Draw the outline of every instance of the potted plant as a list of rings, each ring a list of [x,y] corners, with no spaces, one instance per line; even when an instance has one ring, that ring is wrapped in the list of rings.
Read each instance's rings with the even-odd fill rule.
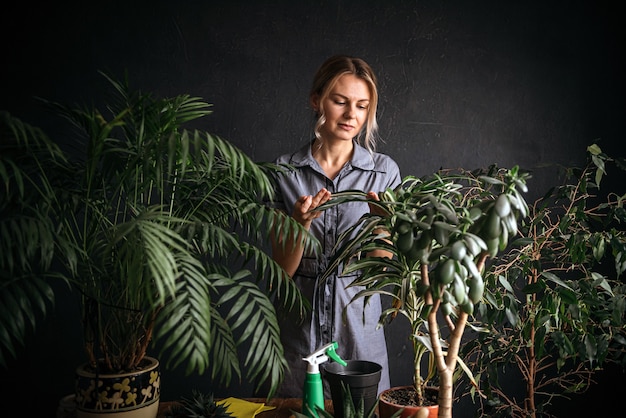
[[[291,411],[296,418],[307,418],[311,417],[328,418],[332,418],[339,415],[345,418],[372,418],[376,416],[376,409],[378,405],[378,401],[376,402],[368,408],[366,408],[363,398],[360,398],[356,405],[349,386],[343,383],[345,382],[340,382],[341,390],[341,397],[344,401],[340,405],[333,403],[333,413],[324,409],[323,409],[316,405],[315,411],[312,411],[309,405],[305,405],[307,411]],[[393,418],[397,418],[400,414],[396,414]]]
[[[491,166],[488,171],[444,170],[421,178],[407,175],[396,189],[380,192],[380,201],[369,201],[380,209],[364,215],[361,221],[345,232],[340,239],[327,271],[339,268],[345,273],[359,271],[359,277],[347,285],[363,287],[355,298],[366,298],[375,293],[391,297],[391,306],[383,312],[378,322],[382,326],[399,314],[409,321],[414,350],[414,374],[412,390],[415,394],[414,406],[426,405],[426,385],[432,377],[438,379],[438,413],[439,417],[452,417],[453,382],[463,335],[475,305],[481,300],[484,289],[483,273],[486,260],[505,248],[510,237],[516,233],[518,219],[527,215],[528,208],[519,191],[525,192],[527,173],[523,173],[518,167],[508,170]],[[321,210],[349,201],[366,199],[366,194],[360,191],[345,191],[334,196]],[[365,256],[373,250],[385,250],[390,257]],[[422,371],[422,359],[427,352],[430,361],[426,372]],[[384,392],[378,401],[382,417],[385,410]]]
[[[3,275],[3,300],[14,299],[17,316],[31,318],[41,301],[53,300],[43,274],[57,275],[68,282],[81,298],[84,341],[89,367],[97,376],[114,371],[132,372],[144,366],[147,349],[157,340],[167,367],[186,365],[187,373],[211,373],[212,378],[228,384],[234,376],[242,376],[238,350],[245,350],[245,377],[269,388],[270,397],[280,382],[286,368],[273,305],[275,299],[297,311],[307,308],[296,287],[265,251],[264,242],[275,221],[298,230],[302,241],[314,249],[316,242],[298,224],[262,203],[273,191],[268,171],[282,168],[268,164],[257,164],[225,140],[200,130],[187,130],[181,126],[211,113],[210,104],[186,94],[159,100],[106,76],[115,94],[104,114],[95,108],[74,107],[43,101],[76,128],[82,149],[64,155],[43,133],[7,115],[3,120],[1,179],[13,190],[6,198],[26,201],[43,223],[20,223],[18,228],[5,226],[9,216],[0,220],[2,262],[33,274],[27,276]],[[10,358],[23,335],[24,323],[15,324],[16,312],[4,309],[0,325],[13,332],[1,336],[2,349]],[[35,173],[40,177],[25,177],[16,159],[27,155],[36,169],[51,159],[59,162]],[[137,393],[110,390],[98,398],[113,399],[117,406],[137,403]],[[32,238],[38,239],[41,252],[56,258],[59,270],[32,257]],[[11,217],[21,210],[19,205],[2,197],[0,205]],[[36,185],[41,202],[20,191],[29,182]],[[77,394],[77,401],[96,394],[89,388]],[[21,147],[19,153],[4,155],[4,150],[14,145]],[[152,390],[158,391],[158,372],[151,379]],[[51,150],[40,155],[40,142]],[[14,241],[25,245],[14,248]]]
[[[512,241],[510,248],[499,256],[484,275],[486,283],[485,297],[478,307],[479,316],[489,332],[481,333],[464,347],[464,355],[480,380],[486,399],[479,398],[482,415],[535,418],[549,413],[556,399],[584,392],[593,384],[595,372],[609,364],[624,366],[626,358],[626,287],[620,279],[626,269],[626,212],[624,205],[626,198],[613,188],[605,189],[610,178],[601,182],[611,169],[623,174],[626,165],[623,159],[613,159],[604,153],[596,143],[588,147],[588,162],[583,168],[569,167],[562,171],[563,180],[531,205],[529,214],[520,227],[519,237]],[[500,378],[503,371],[519,376],[525,385],[524,397],[518,397],[509,392]]]
[[[232,418],[233,414],[228,411],[228,405],[216,402],[212,393],[206,394],[197,390],[192,390],[192,395],[190,398],[184,397],[179,402],[168,408],[165,414],[165,418],[199,418],[203,417],[210,418]]]

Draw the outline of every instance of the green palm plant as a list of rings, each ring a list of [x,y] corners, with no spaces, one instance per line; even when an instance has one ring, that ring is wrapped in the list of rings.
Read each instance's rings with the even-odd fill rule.
[[[159,342],[168,367],[186,366],[186,372],[211,373],[212,377],[226,383],[243,375],[237,350],[245,348],[245,377],[270,387],[270,396],[278,386],[286,369],[273,302],[278,301],[299,312],[308,308],[295,285],[265,251],[266,238],[276,221],[294,230],[303,242],[315,250],[317,243],[296,223],[263,203],[273,193],[270,172],[282,167],[256,163],[225,140],[202,131],[185,129],[181,126],[211,113],[210,105],[188,94],[162,99],[129,88],[127,82],[119,82],[105,75],[115,93],[105,115],[96,108],[71,107],[43,100],[46,105],[73,125],[84,150],[69,154],[59,165],[43,171],[44,181],[34,180],[51,186],[46,192],[44,221],[52,224],[43,248],[52,251],[62,268],[52,272],[47,264],[40,267],[61,276],[80,294],[85,348],[90,364],[102,371],[134,370],[141,362],[152,342]],[[46,282],[40,276],[37,281],[4,280],[3,293],[15,295],[21,314],[28,318],[29,311],[54,297],[48,292],[14,291]],[[41,141],[48,141],[41,131],[23,128],[23,132]],[[10,349],[14,340],[2,335],[2,349]],[[3,121],[11,127],[24,126],[9,117]],[[1,326],[8,327],[13,318],[3,314]],[[14,172],[2,171],[3,179],[14,179]],[[20,231],[28,238],[30,229]]]
[[[469,321],[475,306],[482,298],[484,287],[483,272],[487,258],[494,256],[507,245],[509,238],[517,232],[518,218],[527,216],[528,208],[519,190],[526,191],[526,175],[516,167],[507,171],[493,166],[487,171],[442,171],[420,178],[408,175],[397,188],[380,192],[380,201],[368,201],[379,209],[365,214],[360,221],[341,236],[327,271],[339,268],[345,273],[359,272],[357,279],[346,285],[363,287],[355,297],[368,299],[373,294],[384,295],[392,300],[391,306],[382,312],[378,325],[383,326],[399,314],[405,317],[410,324],[414,355],[414,386],[420,406],[425,404],[425,386],[432,377],[438,379],[439,389],[438,401],[440,417],[450,417],[452,412],[452,388],[457,364],[463,365],[458,356],[465,328],[472,325]],[[334,196],[321,210],[350,201],[367,199],[365,193],[358,191],[345,191]],[[364,256],[374,251],[386,251],[389,257]],[[422,359],[427,353],[430,361],[426,372],[422,371]]]

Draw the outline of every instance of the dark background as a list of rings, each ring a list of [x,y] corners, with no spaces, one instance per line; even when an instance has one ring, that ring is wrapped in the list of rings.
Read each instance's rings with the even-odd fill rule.
[[[425,175],[441,167],[474,169],[494,163],[533,170],[528,200],[541,195],[554,182],[557,164],[582,164],[588,144],[596,141],[610,156],[624,155],[623,136],[626,115],[623,54],[624,40],[624,13],[615,1],[370,1],[366,0],[268,1],[145,1],[97,1],[6,4],[0,16],[2,59],[0,66],[0,107],[56,137],[63,129],[37,106],[34,95],[70,104],[97,104],[106,100],[104,80],[99,69],[120,77],[127,71],[132,87],[166,96],[187,93],[213,103],[215,112],[197,126],[227,139],[258,161],[267,161],[311,138],[312,112],[308,104],[308,92],[314,71],[329,55],[344,53],[365,58],[378,74],[380,87],[379,125],[384,142],[378,148],[398,161],[403,175]],[[54,314],[40,326],[9,371],[2,371],[2,405],[26,401],[20,408],[38,417],[53,416],[59,399],[73,390],[73,369],[84,360],[79,342],[78,308],[71,296],[61,294]],[[176,400],[196,389],[222,396],[251,396],[251,388],[244,383],[220,389],[206,376],[185,377],[181,370],[163,370],[162,400]],[[390,352],[392,385],[410,384],[411,358],[405,324],[397,323],[387,330]],[[596,394],[624,390],[623,380],[612,382],[615,373],[601,373],[599,389],[564,404],[560,411],[584,411],[583,402]],[[456,418],[473,416],[473,405],[466,399],[455,407]],[[32,401],[34,393],[46,395],[43,400]],[[75,146],[60,137],[63,146]],[[27,372],[27,378],[18,377],[18,372]]]

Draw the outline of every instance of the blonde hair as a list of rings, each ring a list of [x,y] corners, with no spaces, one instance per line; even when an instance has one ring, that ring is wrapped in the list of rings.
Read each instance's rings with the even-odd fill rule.
[[[358,143],[364,147],[371,153],[376,149],[378,126],[376,115],[377,111],[378,95],[377,79],[371,67],[362,59],[344,55],[336,55],[327,59],[320,67],[315,74],[310,94],[310,98],[317,96],[320,103],[320,109],[316,111],[317,115],[317,119],[314,128],[314,132],[317,139],[321,142],[320,128],[326,121],[324,110],[321,105],[335,85],[340,77],[346,74],[352,74],[365,81],[368,86],[370,93],[370,100],[368,110],[367,121],[364,128],[358,134],[356,139]]]

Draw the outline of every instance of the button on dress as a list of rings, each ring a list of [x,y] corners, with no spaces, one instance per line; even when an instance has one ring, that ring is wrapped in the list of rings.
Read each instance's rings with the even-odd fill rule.
[[[324,211],[320,217],[312,221],[310,232],[320,241],[322,254],[318,257],[305,254],[293,279],[312,308],[303,319],[293,312],[282,315],[279,310],[281,337],[289,367],[284,383],[276,394],[280,397],[301,397],[307,365],[302,359],[329,342],[336,341],[338,345],[338,354],[345,360],[366,360],[375,362],[383,366],[378,393],[390,387],[386,341],[383,328],[376,329],[382,306],[378,295],[369,299],[367,307],[363,313],[363,298],[348,304],[360,288],[344,288],[355,279],[354,275],[339,276],[340,268],[327,278],[321,287],[319,278],[325,271],[333,249],[340,234],[360,219],[370,209],[365,201],[341,204]],[[302,195],[314,195],[323,187],[332,193],[348,190],[354,190],[382,192],[387,188],[397,186],[401,181],[398,165],[391,157],[381,153],[371,153],[355,142],[353,156],[333,180],[329,179],[311,153],[311,142],[307,142],[297,152],[280,156],[275,162],[292,165],[296,169],[278,176],[274,206],[292,215],[295,201]],[[325,398],[330,398],[329,386],[325,383]],[[347,306],[347,315],[343,315]]]

